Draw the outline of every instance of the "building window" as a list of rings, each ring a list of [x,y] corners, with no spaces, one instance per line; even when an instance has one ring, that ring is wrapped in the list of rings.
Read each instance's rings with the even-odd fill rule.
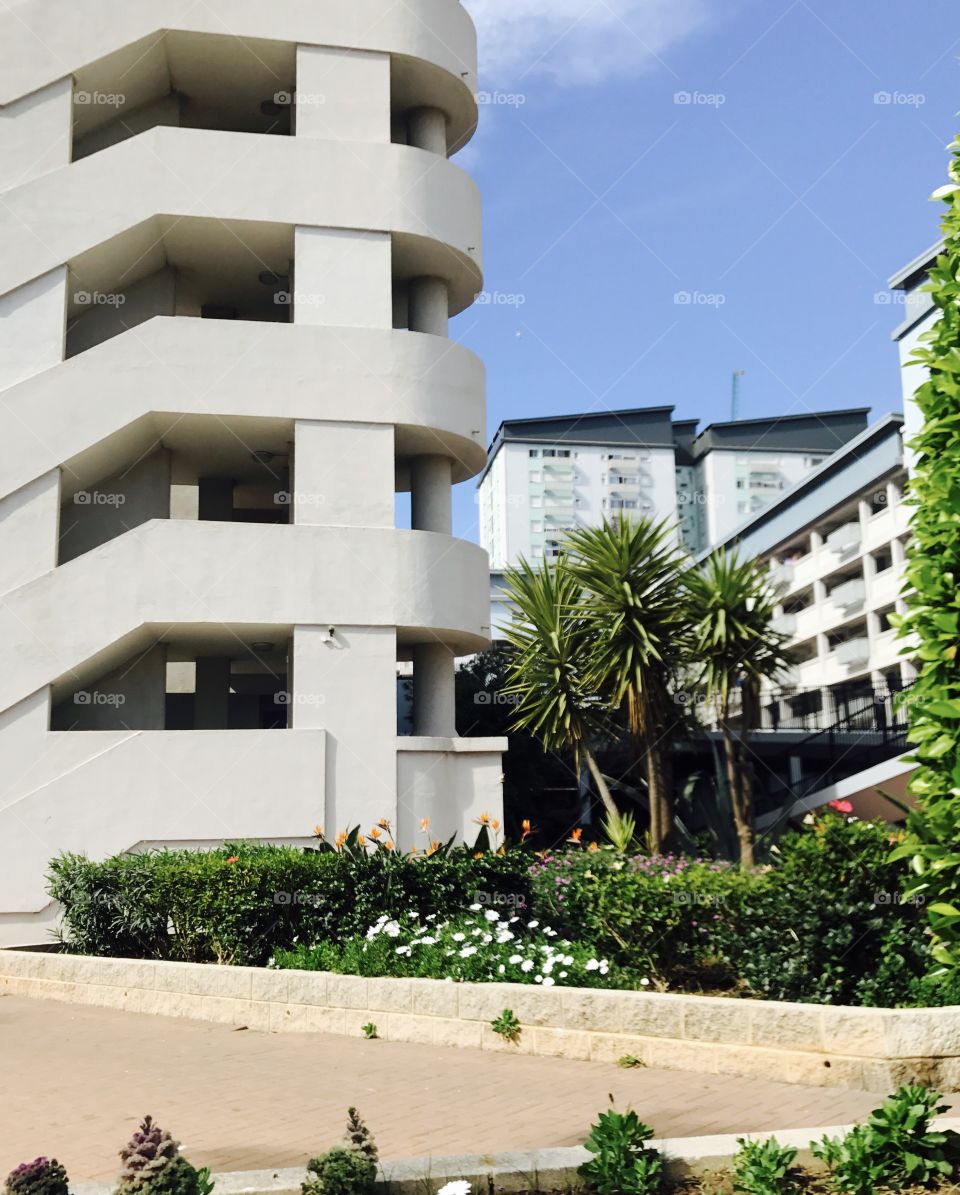
[[[528,453],[530,458],[535,458],[539,457],[540,453],[539,449],[530,449]]]

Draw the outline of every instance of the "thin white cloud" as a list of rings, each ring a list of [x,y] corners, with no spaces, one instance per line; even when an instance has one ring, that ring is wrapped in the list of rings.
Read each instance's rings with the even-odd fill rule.
[[[711,0],[463,0],[478,27],[482,76],[494,80],[509,78],[515,81],[533,74],[548,74],[561,84],[597,83],[614,75],[662,69],[662,58],[676,43],[710,24]]]

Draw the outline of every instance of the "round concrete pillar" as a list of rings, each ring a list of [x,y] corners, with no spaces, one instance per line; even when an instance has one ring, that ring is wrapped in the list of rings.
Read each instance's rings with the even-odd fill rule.
[[[419,277],[411,280],[408,293],[408,326],[410,331],[447,337],[449,328],[449,303],[448,284],[445,279],[434,277]]]
[[[455,715],[455,657],[453,651],[442,643],[435,642],[415,645],[413,649],[413,735],[420,737],[456,737]]]
[[[411,526],[413,530],[431,531],[449,535],[452,531],[452,466],[449,458],[436,455],[414,457],[410,463],[411,483]]]
[[[407,143],[412,146],[446,157],[447,153],[447,139],[446,116],[442,110],[430,107],[421,107],[408,111],[407,116]]]

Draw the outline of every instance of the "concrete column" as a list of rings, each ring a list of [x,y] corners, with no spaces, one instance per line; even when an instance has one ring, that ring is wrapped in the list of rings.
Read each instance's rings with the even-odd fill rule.
[[[396,633],[393,628],[338,626],[295,626],[294,630],[291,711],[293,729],[323,729],[327,732],[325,777],[318,777],[318,797],[323,803],[323,823],[329,835],[359,823],[364,833],[383,816],[396,824],[397,802],[396,724]]]
[[[0,391],[62,362],[65,354],[67,295],[67,266],[62,266],[0,297]]]
[[[452,534],[452,466],[449,458],[436,455],[414,457],[410,464],[411,478],[411,526],[413,530],[430,531],[448,535]]]
[[[412,146],[446,157],[447,153],[447,139],[446,116],[442,110],[431,107],[421,107],[410,110],[407,114],[407,143]]]
[[[214,477],[200,477],[198,483],[198,518],[202,521],[233,522],[234,514],[234,482],[230,479]]]
[[[57,564],[60,510],[60,472],[58,468],[33,481],[0,501],[0,594],[6,593],[52,570]]]
[[[455,737],[455,657],[453,651],[442,643],[432,642],[413,646],[414,673],[413,678],[413,735],[423,737]]]
[[[198,657],[196,663],[195,702],[194,725],[197,730],[221,730],[228,729],[231,662],[228,658],[216,657]]]
[[[902,540],[895,538],[890,542],[891,557],[892,563],[895,568],[902,568],[906,561],[906,552]]]
[[[295,291],[293,295],[293,322],[299,324],[385,328],[393,328],[392,244],[390,233],[308,227],[297,227],[295,233]]]
[[[297,71],[295,120],[296,136],[330,140],[390,143],[391,137],[390,54],[330,47],[298,46],[297,51]]]
[[[68,76],[0,109],[0,193],[71,163],[73,126],[73,80]]]
[[[412,280],[409,285],[409,330],[417,332],[447,337],[449,329],[449,286],[445,279],[434,277],[419,277]]]
[[[409,294],[405,283],[394,284],[393,291],[393,329],[409,329]]]
[[[386,425],[298,421],[295,425],[294,478],[292,521],[298,524],[351,527],[392,528],[395,524],[395,454],[393,425]]]

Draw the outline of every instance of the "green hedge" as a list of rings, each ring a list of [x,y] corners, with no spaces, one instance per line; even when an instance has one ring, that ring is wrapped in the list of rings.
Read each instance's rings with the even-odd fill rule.
[[[545,979],[541,968],[526,973],[511,957],[567,939],[572,963],[550,973],[556,983],[581,980],[591,959],[605,961],[603,975],[590,970],[590,982],[664,990],[723,992],[773,999],[882,1006],[956,1003],[960,990],[925,985],[929,936],[922,904],[902,901],[903,863],[890,863],[892,829],[884,823],[859,822],[831,812],[781,839],[775,865],[745,874],[729,864],[676,857],[620,856],[607,849],[472,855],[464,850],[414,860],[385,851],[307,852],[291,848],[240,846],[205,852],[165,852],[119,857],[95,864],[79,856],[61,856],[52,865],[51,893],[62,905],[71,949],[88,954],[260,965],[319,967],[363,974],[449,974],[453,978]],[[492,910],[519,936],[517,949],[495,941],[462,959],[457,951]],[[396,918],[403,931],[394,939],[368,930]],[[427,925],[437,943],[412,943]]]

